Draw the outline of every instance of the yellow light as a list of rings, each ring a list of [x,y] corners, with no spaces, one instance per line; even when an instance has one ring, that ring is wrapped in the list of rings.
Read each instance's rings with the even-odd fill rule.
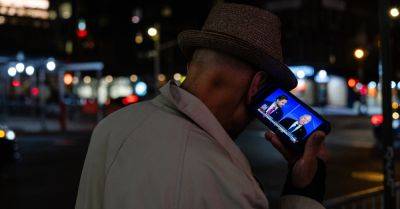
[[[7,19],[3,16],[0,16],[0,25],[5,24],[6,20]]]
[[[105,78],[105,80],[107,83],[111,83],[113,81],[113,77],[111,75],[107,75]]]
[[[4,138],[6,134],[4,130],[0,130],[0,138]]]
[[[179,81],[182,77],[183,76],[179,73],[175,73],[173,77],[175,79],[173,80]]]
[[[372,182],[382,182],[383,180],[383,174],[378,172],[374,172],[366,171],[363,172],[357,171],[351,173],[352,178],[359,179]]]
[[[141,33],[137,33],[135,37],[135,43],[137,44],[141,44],[143,41],[143,35],[142,37]]]
[[[67,85],[71,85],[74,79],[72,75],[73,74],[67,73],[64,75],[64,83]]]
[[[181,79],[178,81],[181,83],[183,83],[186,78],[186,76],[181,76]]]
[[[165,81],[166,80],[166,76],[163,74],[159,74],[158,76],[158,80],[161,82]]]
[[[91,77],[89,76],[85,76],[83,79],[83,80],[85,84],[89,84],[91,81]]]
[[[359,49],[359,48],[355,50],[354,53],[354,57],[358,59],[362,59],[365,55],[365,53],[363,49]]]
[[[395,109],[396,109],[400,106],[399,105],[397,102],[393,102],[392,104],[392,108]]]
[[[152,27],[150,27],[147,31],[148,35],[152,37],[156,36],[158,32],[156,28]]]
[[[137,82],[138,78],[138,76],[134,74],[133,73],[130,77],[131,82]]]
[[[394,7],[390,9],[389,12],[390,16],[393,18],[395,18],[399,16],[400,14],[400,12],[398,8]]]
[[[394,112],[392,115],[393,119],[395,120],[399,119],[400,116],[398,112]]]

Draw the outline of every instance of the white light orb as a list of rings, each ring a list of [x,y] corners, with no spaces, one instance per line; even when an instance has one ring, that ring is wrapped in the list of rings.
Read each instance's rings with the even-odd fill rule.
[[[15,67],[18,73],[22,73],[24,71],[25,67],[26,66],[22,63],[20,63],[16,64],[16,67]]]
[[[305,72],[302,70],[300,70],[296,72],[296,74],[297,78],[302,79],[305,77]]]
[[[377,85],[375,81],[372,81],[368,83],[368,88],[372,88],[370,89],[376,88]]]
[[[50,71],[54,71],[56,67],[56,63],[53,61],[48,61],[46,64],[46,68]]]
[[[8,68],[8,74],[10,77],[14,77],[17,73],[17,71],[15,67],[12,67]]]
[[[156,28],[152,27],[150,27],[147,31],[148,35],[152,37],[156,36],[158,32]]]
[[[395,8],[391,8],[389,11],[390,16],[393,18],[395,18],[399,16],[400,14],[400,13],[399,9],[394,7]]]
[[[179,81],[182,77],[183,76],[179,73],[175,73],[173,77],[175,79],[173,80]]]
[[[14,131],[10,130],[8,132],[7,130],[6,137],[8,140],[14,140],[16,136]]]
[[[138,96],[143,96],[147,94],[147,84],[141,81],[137,83],[135,87],[135,91]]]
[[[35,70],[33,66],[27,66],[25,70],[26,74],[30,76],[34,74]]]

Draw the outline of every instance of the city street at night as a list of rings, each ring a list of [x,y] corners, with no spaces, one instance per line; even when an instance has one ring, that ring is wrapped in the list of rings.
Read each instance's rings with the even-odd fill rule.
[[[380,0],[204,0],[198,1],[156,0],[113,1],[109,0],[0,0],[0,209],[273,209],[400,209],[400,1]]]

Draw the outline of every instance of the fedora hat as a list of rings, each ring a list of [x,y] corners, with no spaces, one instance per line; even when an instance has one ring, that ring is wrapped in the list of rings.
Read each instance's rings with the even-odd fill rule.
[[[278,86],[290,90],[297,86],[297,80],[295,76],[283,62],[282,50],[280,40],[281,40],[280,21],[278,17],[267,11],[253,6],[231,3],[221,3],[212,8],[201,30],[188,30],[181,32],[178,36],[178,44],[185,57],[190,60],[196,48],[207,48],[229,54],[258,68],[264,71],[273,78]]]

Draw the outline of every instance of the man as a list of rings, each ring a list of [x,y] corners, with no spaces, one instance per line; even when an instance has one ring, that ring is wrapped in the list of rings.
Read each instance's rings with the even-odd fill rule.
[[[220,4],[212,9],[202,30],[183,31],[178,38],[178,42],[184,54],[189,60],[187,78],[181,87],[171,81],[160,89],[161,94],[152,100],[128,106],[110,115],[99,123],[93,133],[82,173],[75,209],[147,209],[174,208],[181,209],[268,208],[268,201],[252,174],[248,161],[233,141],[253,119],[249,109],[249,104],[263,82],[277,81],[282,88],[291,89],[297,85],[294,75],[281,61],[280,31],[278,18],[269,12],[255,7],[236,4]],[[301,156],[296,156],[284,147],[275,134],[268,132],[266,137],[284,156],[290,164],[290,171],[281,204],[283,208],[323,208],[317,197],[320,193],[303,193],[313,185],[319,187],[324,183],[316,180],[323,175],[323,162],[318,158],[323,158],[323,133],[317,132],[306,146],[305,153]]]
[[[282,118],[283,114],[282,108],[288,101],[287,97],[285,95],[281,95],[276,98],[274,102],[269,102],[260,107],[264,112],[266,114],[270,115],[275,121],[279,121]]]
[[[303,139],[306,135],[307,133],[306,129],[304,126],[309,123],[312,119],[312,116],[307,114],[304,114],[297,120],[290,118],[285,118],[280,121],[281,125],[283,126],[299,140]]]

